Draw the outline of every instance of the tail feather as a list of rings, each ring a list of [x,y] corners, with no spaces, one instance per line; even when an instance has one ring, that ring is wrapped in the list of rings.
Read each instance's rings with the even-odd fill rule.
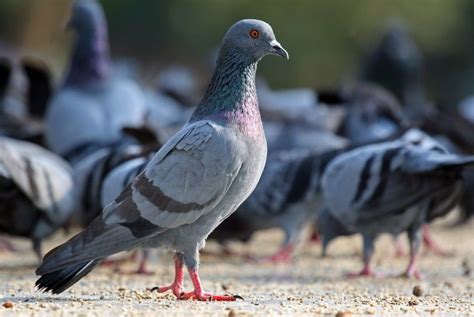
[[[57,294],[61,293],[73,285],[90,272],[94,269],[94,267],[100,263],[101,259],[97,259],[87,262],[81,263],[45,274],[36,281],[35,286],[40,290],[46,292],[52,292],[53,294]]]

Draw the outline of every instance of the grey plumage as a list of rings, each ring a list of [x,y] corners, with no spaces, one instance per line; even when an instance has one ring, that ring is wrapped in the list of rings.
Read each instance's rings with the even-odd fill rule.
[[[38,146],[30,143],[0,136],[0,202],[2,206],[0,214],[0,231],[8,234],[28,237],[33,240],[35,250],[40,257],[41,252],[40,243],[42,239],[48,236],[64,225],[71,215],[74,207],[73,200],[73,182],[69,165],[57,156]]]
[[[103,212],[87,229],[47,254],[36,272],[43,276],[35,283],[39,288],[57,293],[62,291],[84,276],[99,259],[115,253],[138,247],[167,247],[175,251],[177,275],[182,277],[183,264],[187,266],[195,288],[189,298],[207,300],[216,298],[203,293],[197,273],[198,253],[209,233],[234,211],[253,191],[263,170],[266,158],[266,144],[255,91],[255,78],[257,62],[265,55],[272,54],[288,57],[288,55],[275,39],[272,28],[264,22],[256,20],[242,20],[233,25],[226,34],[222,43],[215,73],[201,102],[186,125],[163,145],[144,170],[134,180]],[[176,296],[181,296],[181,290],[174,290],[178,285],[173,284],[172,288]],[[225,300],[236,300],[231,295]]]
[[[464,157],[448,153],[432,139],[420,131],[410,130],[398,140],[364,146],[340,155],[329,163],[323,177],[322,186],[326,206],[331,216],[341,224],[347,231],[361,233],[364,240],[364,250],[365,274],[369,274],[369,262],[373,247],[373,240],[381,233],[390,233],[395,235],[408,231],[411,249],[411,265],[407,271],[408,274],[418,275],[414,265],[414,260],[419,244],[419,230],[422,225],[446,214],[456,205],[462,193],[462,180],[461,173],[463,168],[474,165],[474,157]],[[324,240],[325,230],[330,230],[330,227],[321,226],[322,234]],[[328,235],[337,236],[333,232]]]

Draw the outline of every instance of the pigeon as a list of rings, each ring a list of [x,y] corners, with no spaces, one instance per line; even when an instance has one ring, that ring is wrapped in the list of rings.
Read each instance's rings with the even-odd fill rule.
[[[424,121],[425,116],[429,116],[434,109],[433,105],[428,101],[423,90],[422,80],[423,68],[423,57],[415,42],[411,36],[407,25],[399,21],[392,21],[388,26],[379,43],[368,56],[366,61],[363,66],[360,77],[363,81],[367,81],[379,84],[393,93],[403,106],[407,116],[413,123],[417,124]]]
[[[16,53],[12,52],[7,56],[0,59],[0,135],[35,143],[43,146],[44,125],[43,122],[46,109],[52,90],[51,77],[48,68],[41,60],[31,57],[20,59]]]
[[[401,106],[395,97],[388,91],[382,87],[375,84],[360,82],[355,84],[342,87],[340,94],[347,112],[336,134],[344,137],[353,143],[368,143],[382,140],[398,134],[401,130],[405,129],[409,126],[408,122],[404,117]]]
[[[68,71],[63,84],[53,96],[46,113],[46,139],[48,147],[72,163],[74,168],[75,162],[80,161],[88,154],[100,148],[126,142],[122,130],[126,127],[140,128],[146,125],[147,107],[143,93],[137,84],[128,78],[113,76],[111,72],[109,50],[106,21],[101,6],[94,0],[76,0],[73,5],[71,18],[68,25],[76,32],[77,36]]]
[[[0,232],[16,236],[26,237],[32,239],[34,250],[40,259],[42,254],[41,249],[41,240],[65,225],[72,214],[74,209],[72,172],[70,166],[61,158],[37,145],[27,142],[6,137],[0,137],[0,202],[2,206],[0,214]]]
[[[443,216],[457,204],[463,191],[462,171],[467,167],[474,165],[474,157],[450,154],[432,138],[418,130],[409,130],[398,140],[363,146],[339,155],[329,162],[322,178],[322,191],[327,212],[320,213],[331,218],[321,221],[320,231],[323,237],[323,246],[328,244],[328,240],[337,236],[353,233],[361,233],[363,238],[364,252],[364,266],[361,272],[348,275],[352,276],[378,276],[370,265],[375,237],[382,233],[398,234],[407,231],[410,244],[410,262],[405,274],[411,277],[421,278],[422,274],[416,268],[416,257],[420,242],[422,226],[436,218]]]
[[[322,153],[303,151],[288,151],[269,157],[260,181],[255,190],[241,206],[209,236],[224,246],[228,241],[237,240],[247,242],[256,231],[272,228],[281,228],[285,234],[285,239],[280,249],[275,254],[260,260],[272,262],[285,262],[289,261],[305,225],[315,220],[318,212],[321,208],[323,203],[320,188],[320,180],[326,165],[341,150],[335,150]]]
[[[133,181],[93,222],[89,227],[66,242],[50,251],[35,272],[41,276],[36,283],[38,289],[55,293],[63,292],[92,270],[103,258],[116,253],[140,247],[166,247],[175,251],[175,280],[170,286],[153,288],[159,292],[171,290],[178,299],[215,300],[234,301],[238,296],[228,295],[214,295],[204,292],[198,273],[198,251],[204,247],[206,237],[224,220],[233,213],[255,188],[263,170],[266,159],[266,143],[256,97],[255,78],[258,62],[266,55],[270,54],[288,58],[288,54],[277,41],[270,25],[260,20],[246,19],[236,22],[226,33],[222,42],[216,67],[204,96],[187,124],[164,144],[141,173]],[[195,288],[190,292],[182,292],[185,265]]]

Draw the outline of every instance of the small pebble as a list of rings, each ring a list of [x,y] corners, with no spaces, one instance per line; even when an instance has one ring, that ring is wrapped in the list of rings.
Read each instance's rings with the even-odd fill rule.
[[[14,305],[13,304],[11,301],[6,301],[8,302],[5,302],[1,305],[5,308],[13,308]]]
[[[413,295],[419,297],[423,295],[423,290],[421,286],[417,285],[413,288],[412,294],[413,292]]]
[[[338,317],[351,317],[352,315],[352,313],[348,311],[341,311],[337,312],[335,316]]]

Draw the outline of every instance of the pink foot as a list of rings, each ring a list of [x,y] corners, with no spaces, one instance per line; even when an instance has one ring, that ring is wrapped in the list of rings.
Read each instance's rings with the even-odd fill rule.
[[[384,276],[382,273],[374,271],[372,268],[368,267],[364,267],[360,272],[350,272],[346,274],[346,277],[351,278],[366,277],[383,278]]]
[[[163,293],[168,291],[171,290],[176,297],[179,299],[182,293],[182,283],[174,282],[174,283],[168,286],[162,287],[154,287],[151,289],[150,290],[151,292],[156,291],[159,293]]]
[[[200,280],[198,273],[196,269],[188,269],[194,287],[194,291],[181,293],[178,299],[183,300],[187,300],[192,299],[190,300],[207,301],[234,301],[238,299],[244,299],[238,295],[214,295],[209,293],[205,293],[202,288]]]
[[[285,247],[284,247],[278,251],[278,252],[273,255],[261,258],[256,258],[249,255],[244,256],[248,261],[252,262],[263,263],[275,263],[273,264],[282,263],[290,263],[292,260],[292,254],[294,249],[294,245],[289,245]]]
[[[410,265],[405,272],[400,275],[400,277],[408,278],[410,279],[414,278],[418,280],[423,280],[425,277],[425,275],[417,269],[414,265]]]
[[[243,299],[241,296],[237,295],[214,295],[212,294],[194,290],[195,291],[187,292],[183,292],[178,298],[181,300],[188,300],[209,301],[235,301],[238,299]]]

